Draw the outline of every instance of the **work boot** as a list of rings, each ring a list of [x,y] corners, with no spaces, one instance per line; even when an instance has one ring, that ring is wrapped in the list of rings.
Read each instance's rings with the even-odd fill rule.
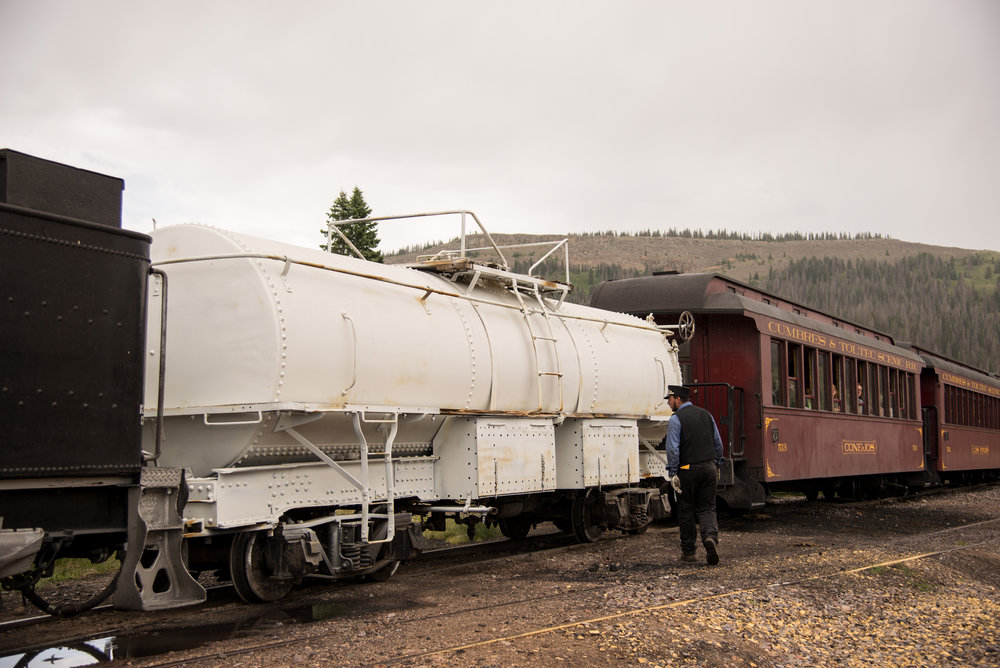
[[[695,553],[682,553],[680,560],[683,562],[692,562],[696,561],[696,557]]]
[[[719,562],[719,556],[716,547],[716,540],[711,538],[704,541],[704,546],[706,550],[706,560],[709,565],[717,565]]]

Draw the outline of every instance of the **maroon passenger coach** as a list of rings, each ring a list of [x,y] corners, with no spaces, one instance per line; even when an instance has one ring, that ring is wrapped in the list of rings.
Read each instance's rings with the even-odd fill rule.
[[[727,464],[720,477],[719,499],[731,509],[746,509],[763,503],[768,493],[797,490],[814,499],[821,490],[825,496],[875,496],[933,482],[925,458],[919,382],[927,362],[915,350],[896,345],[891,336],[788,301],[721,275],[662,273],[651,276],[605,282],[596,288],[590,305],[642,316],[651,314],[658,323],[673,323],[684,310],[695,317],[695,336],[679,349],[684,380],[695,389],[695,401],[715,414],[723,438]],[[992,454],[998,448],[983,442]]]
[[[924,407],[924,442],[929,472],[936,480],[958,483],[971,483],[983,481],[986,473],[1000,469],[1000,379],[913,345],[912,350],[921,356],[925,365],[921,375],[921,402]]]

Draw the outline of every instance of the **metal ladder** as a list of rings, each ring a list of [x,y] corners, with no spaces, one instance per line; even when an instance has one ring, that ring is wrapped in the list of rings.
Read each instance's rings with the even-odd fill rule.
[[[542,391],[542,379],[547,376],[556,378],[559,400],[558,412],[563,410],[564,398],[563,375],[557,346],[559,339],[555,336],[550,318],[550,310],[545,304],[536,284],[532,285],[534,295],[539,305],[539,312],[543,318],[547,335],[537,334],[531,320],[531,311],[522,296],[516,279],[514,279],[511,288],[518,301],[532,344],[534,362],[537,378],[538,411],[543,411],[544,407]],[[540,368],[538,341],[545,341],[550,343],[556,364],[555,370],[544,370]]]

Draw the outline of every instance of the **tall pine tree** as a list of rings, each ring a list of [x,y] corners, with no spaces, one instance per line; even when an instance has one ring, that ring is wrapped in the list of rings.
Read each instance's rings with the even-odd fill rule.
[[[340,230],[369,261],[384,262],[383,253],[378,250],[379,241],[376,221],[339,226]],[[353,219],[363,219],[371,216],[371,210],[365,200],[361,190],[356,186],[350,198],[341,190],[327,214],[327,221],[343,221]],[[356,256],[349,246],[334,232],[331,239],[330,249],[325,242],[319,246],[322,250],[345,255]],[[328,231],[324,228],[321,232],[325,240]]]

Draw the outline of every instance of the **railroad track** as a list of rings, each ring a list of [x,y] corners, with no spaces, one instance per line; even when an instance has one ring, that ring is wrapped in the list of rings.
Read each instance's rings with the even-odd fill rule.
[[[473,566],[482,571],[493,567],[494,562],[509,562],[542,553],[554,560],[560,554],[595,548],[590,544],[579,544],[564,534],[545,534],[518,541],[503,540],[428,552],[394,577],[392,582],[424,579]],[[385,608],[374,614],[398,615],[393,624],[401,626],[434,624],[448,618],[473,617],[481,613],[503,609],[517,610],[530,607],[535,603],[574,596],[600,596],[620,586],[618,581],[537,595],[523,596],[500,602],[493,601],[460,606],[449,610],[402,618],[403,608],[397,610]],[[674,601],[666,605],[642,607],[565,624],[550,624],[508,635],[499,635],[481,642],[451,645],[430,651],[398,655],[390,659],[395,662],[435,654],[453,652],[486,644],[563,630],[583,624],[640,614],[668,607],[686,605],[720,596],[714,595]],[[55,637],[62,635],[62,639],[47,642],[47,646],[80,644],[100,638],[156,633],[162,635],[164,627],[182,627],[187,616],[183,614],[162,626],[160,622],[129,628],[117,627],[68,638],[59,633],[60,621],[47,617],[38,617],[28,621],[32,623],[52,622]],[[330,586],[304,587],[280,606],[268,606],[277,616],[288,615],[291,622],[319,621],[323,619],[297,619],[290,611],[309,605],[320,595],[331,592]],[[873,563],[859,563],[845,570],[811,575],[806,578],[837,577],[876,566],[896,564],[978,546],[978,541],[957,548],[900,555],[897,559]],[[227,587],[216,587],[207,604],[197,609],[198,627],[212,624],[206,618],[241,605],[235,602]],[[295,633],[292,639],[253,644],[237,649],[226,649],[226,656],[265,651],[301,642],[318,641],[330,636],[327,628],[316,634]],[[773,518],[810,508],[809,503],[793,501],[767,507],[767,512]],[[761,589],[787,585],[804,580],[794,578],[786,580],[772,578],[754,585]],[[862,508],[876,504],[893,504],[893,499],[834,504],[839,508]],[[968,529],[998,521],[990,520],[980,523],[946,528],[926,534],[927,536]],[[677,530],[658,526],[650,529],[646,536],[655,536]],[[185,657],[184,661],[217,657],[217,651]],[[42,652],[45,648],[36,642],[31,646],[15,651]],[[162,666],[177,665],[180,660],[144,664]],[[748,589],[743,587],[720,595],[733,595]],[[643,540],[642,536],[623,537],[623,541]],[[0,632],[9,632],[13,625],[2,625]],[[669,563],[662,566],[665,573],[673,567]],[[597,545],[616,543],[618,541],[603,541]],[[95,610],[92,614],[99,617],[101,610]],[[223,634],[218,639],[230,637]]]
[[[658,611],[689,606],[712,600],[730,598],[753,592],[763,592],[819,580],[847,577],[866,570],[905,564],[965,550],[969,550],[1000,541],[1000,537],[950,548],[901,556],[893,559],[854,565],[850,568],[789,579],[778,579],[763,581],[755,585],[711,594],[683,598],[660,605],[643,606],[602,615],[593,616],[562,624],[549,624],[511,634],[497,635],[477,642],[452,644],[424,651],[397,654],[380,658],[372,665],[393,665],[437,656],[456,655],[477,648],[576,629],[653,613]],[[485,611],[497,612],[504,608],[515,610],[547,600],[585,595],[597,595],[620,586],[617,582],[537,596],[527,596],[504,602],[475,606],[465,606],[444,612],[413,617],[396,622],[399,627],[434,623],[450,617],[458,618],[469,617]],[[225,651],[226,659],[275,649],[322,640],[329,637],[329,630],[279,641],[273,641]],[[195,656],[186,655],[183,659],[143,664],[149,668],[165,668],[202,660],[218,660],[219,652],[206,652]],[[959,527],[952,527],[926,534],[926,537],[1000,523],[999,518]]]

